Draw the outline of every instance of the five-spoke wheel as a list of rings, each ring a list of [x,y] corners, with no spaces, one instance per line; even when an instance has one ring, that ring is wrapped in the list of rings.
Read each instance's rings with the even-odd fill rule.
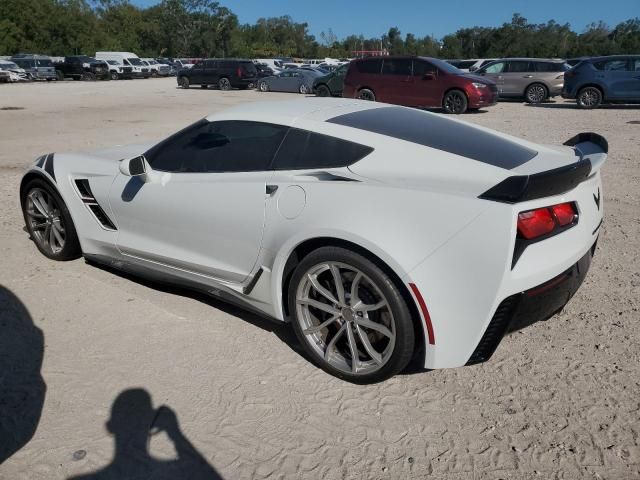
[[[324,247],[308,255],[295,270],[290,288],[290,310],[294,317],[294,327],[304,347],[322,368],[342,378],[359,383],[367,383],[387,378],[405,367],[413,352],[414,339],[411,318],[405,301],[394,282],[376,265],[358,254],[345,249],[334,247]]]

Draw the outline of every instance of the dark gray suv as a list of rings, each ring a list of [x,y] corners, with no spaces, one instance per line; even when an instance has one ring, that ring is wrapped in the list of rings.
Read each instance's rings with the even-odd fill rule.
[[[485,65],[473,74],[485,76],[496,82],[498,89],[498,95],[502,98],[524,98],[527,103],[540,103],[550,98],[561,94],[564,81],[564,72],[571,68],[562,60],[526,58],[508,58],[494,61]]]

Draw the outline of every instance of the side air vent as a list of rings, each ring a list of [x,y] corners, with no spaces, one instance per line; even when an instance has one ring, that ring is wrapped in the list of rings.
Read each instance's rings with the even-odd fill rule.
[[[113,222],[104,211],[95,198],[92,192],[88,179],[75,179],[74,182],[78,192],[83,202],[91,212],[96,219],[105,229],[115,231],[118,229]]]
[[[97,203],[93,204],[88,204],[88,207],[92,212],[96,218],[103,226],[105,228],[109,230],[118,230],[113,223],[102,209]]]

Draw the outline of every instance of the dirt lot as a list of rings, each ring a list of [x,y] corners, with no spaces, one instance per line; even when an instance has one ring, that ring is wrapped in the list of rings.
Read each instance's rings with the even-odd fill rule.
[[[376,386],[354,386],[332,378],[303,359],[288,328],[211,299],[160,288],[90,266],[81,260],[54,264],[38,253],[24,231],[16,192],[22,172],[38,155],[52,151],[85,150],[157,139],[227,105],[291,95],[175,89],[175,79],[115,82],[8,85],[0,87],[0,430],[14,432],[0,442],[0,479],[62,479],[103,469],[122,480],[158,464],[167,478],[215,478],[429,479],[640,478],[640,165],[640,108],[616,107],[581,112],[562,100],[536,108],[512,102],[461,118],[538,142],[561,143],[578,132],[593,131],[608,137],[611,153],[603,172],[606,215],[597,253],[584,286],[561,314],[506,338],[490,362],[472,367],[402,375]],[[38,426],[29,442],[2,464],[2,445],[19,447],[30,437],[29,425]],[[189,475],[177,473],[176,451],[196,465]],[[21,382],[23,393],[2,399],[3,382]],[[7,354],[20,357],[20,369],[2,366]],[[165,427],[148,441],[147,432],[151,423]]]

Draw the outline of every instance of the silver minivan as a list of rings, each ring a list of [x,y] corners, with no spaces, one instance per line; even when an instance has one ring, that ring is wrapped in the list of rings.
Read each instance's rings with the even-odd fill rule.
[[[498,89],[498,95],[502,98],[524,98],[526,102],[535,104],[540,103],[550,98],[561,94],[564,82],[564,72],[571,68],[563,60],[551,59],[523,58],[508,58],[494,61],[485,65],[474,73],[478,75],[486,76],[496,82]]]

